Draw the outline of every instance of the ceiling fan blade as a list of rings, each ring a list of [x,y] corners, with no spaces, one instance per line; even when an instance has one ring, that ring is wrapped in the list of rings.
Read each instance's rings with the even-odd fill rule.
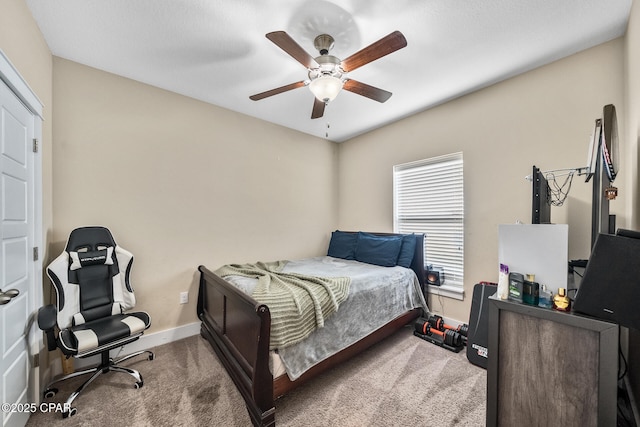
[[[278,94],[294,89],[305,86],[305,81],[301,81],[299,82],[293,83],[283,86],[267,91],[250,96],[250,99],[255,101],[259,100]]]
[[[314,58],[310,55],[299,45],[284,31],[274,31],[266,34],[266,37],[300,63],[307,68],[314,68],[319,67],[319,65]]]
[[[357,81],[349,79],[343,84],[343,89],[371,99],[383,103],[391,97],[392,93]]]
[[[325,106],[325,102],[318,99],[314,97],[314,103],[312,112],[311,119],[314,119],[322,117],[324,113]]]
[[[406,46],[407,42],[403,34],[399,31],[394,31],[376,42],[364,48],[342,61],[342,67],[345,72],[350,72],[366,64],[389,54]]]

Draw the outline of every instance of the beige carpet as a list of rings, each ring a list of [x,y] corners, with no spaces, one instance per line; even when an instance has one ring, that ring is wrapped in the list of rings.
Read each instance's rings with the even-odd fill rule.
[[[468,363],[464,350],[456,354],[414,337],[409,326],[343,365],[300,387],[276,402],[276,425],[281,426],[437,426],[485,426],[486,371]],[[145,386],[137,391],[133,386],[133,378],[125,374],[111,373],[101,376],[73,402],[78,411],[75,416],[63,420],[60,413],[34,413],[26,426],[250,426],[250,420],[242,399],[207,342],[198,335],[153,349],[156,357],[152,362],[145,359],[129,361],[128,365],[141,371]],[[58,386],[59,392],[50,402],[63,402],[82,381],[74,378]]]

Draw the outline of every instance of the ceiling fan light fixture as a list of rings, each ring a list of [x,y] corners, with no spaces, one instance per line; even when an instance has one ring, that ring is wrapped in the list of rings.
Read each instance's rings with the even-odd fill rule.
[[[310,55],[292,38],[284,31],[276,31],[265,34],[267,38],[307,69],[309,78],[250,96],[249,99],[256,101],[307,85],[314,96],[311,119],[317,119],[323,116],[326,105],[334,99],[342,89],[381,103],[388,100],[392,93],[345,77],[347,73],[407,46],[406,40],[400,31],[395,31],[351,55],[344,60],[329,54],[334,44],[333,37],[327,34],[321,34],[314,39],[314,47],[319,50],[320,56],[314,58]]]
[[[328,74],[323,74],[312,80],[309,86],[309,88],[316,98],[327,103],[333,100],[338,94],[342,88],[343,82],[341,79]]]

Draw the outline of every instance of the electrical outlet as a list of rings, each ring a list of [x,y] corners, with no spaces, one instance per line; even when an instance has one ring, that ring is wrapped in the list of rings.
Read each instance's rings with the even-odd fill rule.
[[[181,292],[180,295],[180,304],[184,304],[188,303],[188,296],[189,298],[188,292]]]

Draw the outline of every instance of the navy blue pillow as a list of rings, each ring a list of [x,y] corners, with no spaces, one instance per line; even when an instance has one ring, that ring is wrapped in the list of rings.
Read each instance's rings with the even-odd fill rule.
[[[333,232],[331,237],[327,255],[330,256],[350,260],[355,260],[355,253],[358,236],[356,233],[348,233],[337,230]]]
[[[355,255],[355,259],[361,262],[388,267],[395,266],[397,262],[402,243],[402,236],[378,236],[362,232],[358,232],[358,237]]]
[[[403,236],[402,243],[400,251],[397,262],[397,265],[409,268],[412,262],[416,248],[417,238],[415,234],[409,234]]]

